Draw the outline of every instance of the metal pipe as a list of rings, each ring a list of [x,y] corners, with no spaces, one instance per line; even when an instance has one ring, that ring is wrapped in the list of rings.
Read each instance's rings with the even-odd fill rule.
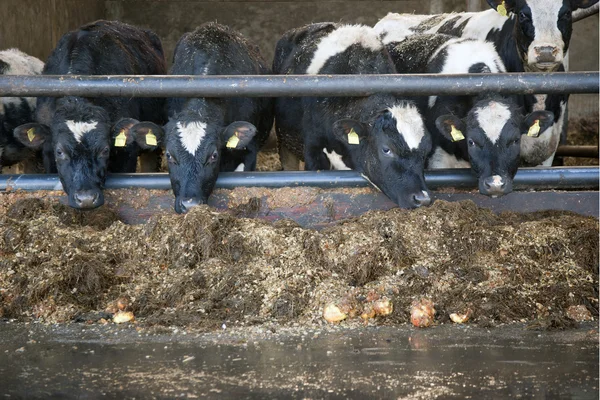
[[[599,158],[599,146],[595,146],[591,145],[587,146],[563,145],[559,145],[555,156],[562,157],[571,157],[594,158]]]
[[[355,187],[366,187],[370,184],[356,171],[296,171],[294,172],[245,172],[221,173],[216,184],[217,188],[231,189],[237,187],[267,187],[274,188],[308,186],[324,188]],[[519,189],[586,189],[597,190],[599,186],[599,167],[571,167],[567,168],[524,168],[519,170],[514,181],[514,188]],[[106,188],[112,189],[127,188],[141,188],[167,190],[171,188],[168,173],[157,174],[114,174],[107,177]],[[447,187],[466,189],[473,189],[477,187],[477,180],[469,169],[450,169],[446,170],[430,170],[425,173],[426,183],[431,190]],[[63,190],[57,175],[28,175],[0,175],[0,190]]]
[[[583,9],[579,9],[575,10],[572,14],[572,21],[575,22],[579,21],[588,17],[599,13],[600,5],[600,3],[596,3],[596,4],[590,7]]]
[[[239,96],[256,97],[305,96],[364,96],[376,93],[398,93],[404,96],[427,95],[476,95],[484,91],[505,94],[599,93],[599,72],[559,72],[553,73],[460,74],[455,75],[433,74],[403,75],[399,74],[381,75],[274,75],[252,76],[89,76],[67,75],[62,76],[40,75],[29,76],[19,75],[0,75],[0,96],[19,96],[23,97],[40,96],[60,97],[68,95],[90,97],[108,96],[137,97],[235,97]]]

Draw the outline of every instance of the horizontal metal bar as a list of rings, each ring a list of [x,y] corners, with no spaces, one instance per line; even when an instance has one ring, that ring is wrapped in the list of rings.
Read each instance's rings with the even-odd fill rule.
[[[324,188],[355,187],[366,187],[370,184],[356,171],[297,171],[295,172],[245,172],[221,173],[216,184],[217,188],[231,189],[237,187],[267,187],[274,188],[308,186]],[[524,168],[519,170],[514,181],[514,189],[557,189],[567,190],[580,189],[597,190],[599,186],[599,167],[570,167],[568,168]],[[114,189],[123,188],[141,188],[167,190],[171,188],[168,174],[163,173],[155,174],[114,174],[107,177],[106,188]],[[426,183],[430,189],[449,187],[464,189],[473,189],[477,187],[477,180],[469,169],[449,169],[447,170],[430,170],[425,173]],[[63,190],[57,175],[32,175],[0,175],[0,190]]]
[[[570,145],[560,145],[557,149],[556,156],[561,157],[572,157],[595,158],[599,158],[599,146],[587,145],[582,146]]]
[[[304,96],[364,96],[376,93],[396,93],[409,96],[420,95],[474,95],[483,92],[493,92],[503,94],[599,93],[599,72],[561,72],[555,73],[462,74],[454,75],[432,74],[405,75],[285,75],[243,76],[88,76],[66,75],[62,76],[40,75],[33,76],[15,75],[0,75],[0,96],[44,96],[57,97],[69,95],[89,97],[109,96],[140,97],[233,97],[237,96],[260,97]]]
[[[572,14],[572,21],[575,22],[579,21],[588,17],[592,15],[598,14],[600,7],[600,3],[597,3],[592,6],[584,9],[579,9],[575,10]]]

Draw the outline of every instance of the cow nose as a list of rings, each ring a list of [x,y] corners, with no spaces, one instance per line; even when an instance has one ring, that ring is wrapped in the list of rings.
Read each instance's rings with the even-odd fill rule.
[[[424,191],[420,191],[422,192],[413,195],[413,202],[416,208],[417,207],[422,207],[427,206],[431,204],[431,199],[428,192]]]
[[[484,187],[488,195],[500,195],[504,194],[504,190],[506,186],[506,182],[500,175],[495,175],[485,178],[483,182]]]
[[[537,46],[535,48],[536,58],[538,63],[551,63],[556,62],[556,57],[559,51],[558,47],[552,46]]]
[[[187,198],[181,200],[180,203],[181,212],[183,213],[187,213],[190,209],[202,203],[200,201],[198,198]]]
[[[75,193],[74,196],[75,205],[81,209],[90,209],[99,206],[98,202],[100,194],[98,191],[92,190],[83,190]]]

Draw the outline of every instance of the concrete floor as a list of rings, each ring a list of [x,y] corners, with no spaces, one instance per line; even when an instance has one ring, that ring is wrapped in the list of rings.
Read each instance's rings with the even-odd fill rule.
[[[598,399],[598,325],[582,325],[579,329],[560,332],[527,331],[522,325],[488,329],[444,325],[424,330],[407,326],[353,329],[326,327],[322,329],[288,328],[248,328],[208,334],[194,334],[174,328],[147,333],[132,326],[70,324],[49,326],[0,322],[0,395],[6,398],[200,398],[393,398],[412,399],[449,398],[499,399],[516,398],[555,399]]]

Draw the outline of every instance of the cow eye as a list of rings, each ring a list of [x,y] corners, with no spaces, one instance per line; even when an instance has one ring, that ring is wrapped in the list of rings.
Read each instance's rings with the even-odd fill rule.
[[[508,144],[513,145],[517,144],[517,146],[520,142],[520,138],[516,138],[518,139],[515,139]]]
[[[520,21],[527,21],[531,19],[530,15],[522,11],[521,13],[520,11],[519,17]]]
[[[469,147],[474,147],[476,144],[473,139],[469,138],[467,144],[468,142]]]
[[[62,160],[66,159],[67,158],[66,155],[63,150],[59,147],[58,146],[55,150],[55,154],[57,159]]]
[[[168,163],[172,164],[176,164],[176,160],[175,159],[168,150],[165,155],[166,158]]]
[[[382,150],[383,154],[387,156],[390,156],[392,153],[391,149],[388,147],[383,147]]]
[[[218,154],[217,150],[214,150],[210,157],[210,162],[216,162],[216,161],[218,158]]]
[[[102,151],[100,155],[102,157],[108,157],[110,153],[110,149],[109,146],[106,146]]]

